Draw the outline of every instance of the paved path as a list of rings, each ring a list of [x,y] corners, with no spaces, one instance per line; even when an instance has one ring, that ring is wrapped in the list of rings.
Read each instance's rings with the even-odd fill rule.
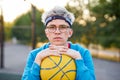
[[[18,44],[16,44],[6,43],[5,46],[5,52],[4,57],[5,55],[5,62],[4,60],[5,64],[4,63],[5,67],[4,69],[0,69],[0,80],[1,80],[1,76],[4,76],[2,75],[7,73],[12,74],[16,74],[21,75],[23,71],[25,65],[26,59],[28,54],[31,49],[30,47]],[[116,62],[112,62],[98,59],[93,58],[94,63],[95,67],[96,79],[99,80],[120,80],[120,63]],[[5,79],[3,80],[7,80],[9,79]],[[18,80],[17,78],[16,80]]]
[[[112,62],[98,59],[93,59],[94,61],[95,68],[96,76],[97,80],[120,80],[120,63],[116,62]]]
[[[0,72],[4,72],[7,73],[5,72],[9,73],[22,74],[24,66],[25,66],[25,61],[26,63],[27,56],[30,50],[31,50],[30,47],[18,44],[6,43],[5,45],[4,52],[4,56],[5,60],[4,58],[4,64],[5,68],[0,70]]]

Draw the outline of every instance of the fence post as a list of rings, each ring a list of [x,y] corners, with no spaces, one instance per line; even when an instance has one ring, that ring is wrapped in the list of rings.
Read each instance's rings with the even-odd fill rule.
[[[31,4],[31,8],[32,12],[31,16],[32,22],[32,27],[31,25],[32,29],[32,49],[35,49],[36,45],[36,29],[35,31],[36,27],[36,15],[35,17],[36,13],[36,7],[35,6]]]
[[[4,68],[4,29],[3,22],[4,24],[3,19],[2,8],[0,8],[0,68]]]

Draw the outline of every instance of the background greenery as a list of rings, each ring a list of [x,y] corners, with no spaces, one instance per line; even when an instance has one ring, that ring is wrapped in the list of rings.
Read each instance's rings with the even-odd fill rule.
[[[66,6],[66,8],[70,11],[74,13],[76,19],[72,27],[74,31],[73,37],[69,39],[73,42],[75,42],[82,43],[88,47],[91,43],[93,44],[100,45],[105,48],[112,47],[117,48],[120,50],[120,31],[120,0],[89,0],[89,3],[84,5],[84,6],[81,5],[82,1],[83,0],[71,0]],[[20,16],[14,21],[13,27],[5,27],[5,34],[7,39],[9,39],[12,37],[16,37],[18,41],[22,42],[23,43],[31,43],[31,13],[29,10],[27,13]],[[38,10],[37,8],[36,13],[36,38],[37,42],[46,42],[47,40],[46,36],[45,38],[44,28],[45,28],[42,22],[41,21],[41,16],[44,11],[45,10]],[[89,17],[85,18],[83,17],[84,9],[88,9],[89,11]],[[72,6],[70,5],[71,1],[73,3],[77,3],[77,5]]]

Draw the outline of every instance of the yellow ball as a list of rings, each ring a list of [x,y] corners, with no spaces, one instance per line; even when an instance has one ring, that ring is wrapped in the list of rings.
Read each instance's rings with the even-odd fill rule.
[[[75,80],[76,74],[76,65],[74,61],[75,60],[70,57],[66,55],[62,55],[61,57],[55,56],[50,56],[44,59],[43,60],[41,64],[40,76],[42,80]]]

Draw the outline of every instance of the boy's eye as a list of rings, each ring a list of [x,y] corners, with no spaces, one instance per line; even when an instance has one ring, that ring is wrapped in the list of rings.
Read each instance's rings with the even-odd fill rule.
[[[69,28],[69,26],[64,25],[62,25],[60,26],[58,27],[62,29]]]
[[[56,27],[54,26],[49,26],[46,28],[53,29]]]

